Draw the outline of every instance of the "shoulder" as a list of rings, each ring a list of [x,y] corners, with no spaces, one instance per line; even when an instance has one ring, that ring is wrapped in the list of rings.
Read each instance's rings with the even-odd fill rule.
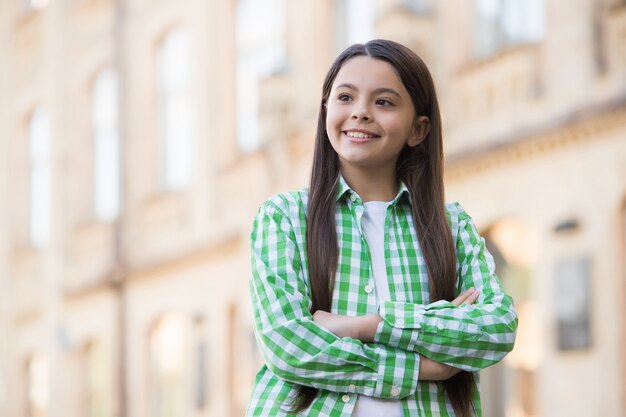
[[[461,223],[471,221],[471,217],[462,206],[459,202],[452,202],[445,205],[446,216],[447,216],[450,222],[453,229],[455,225],[457,226]]]
[[[268,198],[260,205],[257,216],[267,216],[275,218],[288,219],[292,221],[297,221],[306,215],[306,209],[308,201],[308,188],[303,188],[299,190],[279,193],[273,195]]]
[[[476,238],[478,234],[472,218],[462,206],[459,202],[453,202],[445,205],[446,217],[447,215],[453,239],[458,242],[461,240],[472,240]]]

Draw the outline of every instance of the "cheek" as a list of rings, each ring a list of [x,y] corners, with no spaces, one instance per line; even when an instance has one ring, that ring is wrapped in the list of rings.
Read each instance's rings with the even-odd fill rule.
[[[395,137],[403,139],[408,139],[412,132],[412,121],[407,118],[396,118],[392,120],[390,120],[385,124],[388,128],[387,132]]]
[[[342,119],[340,113],[336,111],[336,110],[329,106],[326,116],[326,128],[328,135],[332,138],[340,128]]]
[[[325,125],[326,129],[326,132],[329,138],[330,139],[332,140],[334,135],[333,132],[333,128],[329,118],[327,116]]]

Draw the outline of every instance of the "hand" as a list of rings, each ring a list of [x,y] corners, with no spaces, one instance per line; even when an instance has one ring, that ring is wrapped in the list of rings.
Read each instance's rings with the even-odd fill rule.
[[[452,302],[454,305],[459,306],[463,304],[473,304],[477,299],[481,292],[472,287],[468,290],[463,292],[456,298]]]
[[[424,381],[444,381],[452,377],[462,370],[457,368],[441,363],[432,360],[420,354],[419,376],[418,379]]]
[[[419,380],[442,381],[449,379],[462,370],[457,368],[441,363],[432,360],[420,354]],[[472,287],[468,290],[463,292],[456,298],[452,302],[455,306],[459,306],[463,304],[473,304],[477,299],[481,292]]]
[[[314,322],[330,331],[339,337],[349,337],[360,340],[365,343],[373,341],[374,336],[378,325],[382,318],[377,315],[355,316],[350,316],[333,314],[325,311],[318,310],[313,315]]]

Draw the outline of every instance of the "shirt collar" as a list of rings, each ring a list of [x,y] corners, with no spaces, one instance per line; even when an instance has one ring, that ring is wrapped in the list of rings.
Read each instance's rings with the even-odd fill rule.
[[[339,179],[337,189],[337,196],[336,200],[339,201],[345,194],[350,192],[351,193],[353,192],[345,180],[343,176],[344,175],[339,174]]]
[[[339,179],[337,189],[337,194],[336,201],[341,200],[346,194],[348,199],[353,195],[360,201],[360,196],[353,190],[349,186],[342,174],[339,174]],[[399,191],[395,198],[391,201],[391,205],[396,205],[405,195],[409,202],[412,203],[412,199],[409,191],[405,183],[401,181]]]

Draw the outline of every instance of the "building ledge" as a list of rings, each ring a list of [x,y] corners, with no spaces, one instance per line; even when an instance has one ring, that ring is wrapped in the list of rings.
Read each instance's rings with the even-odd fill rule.
[[[620,126],[626,125],[626,92],[609,100],[580,108],[546,122],[518,130],[508,135],[484,141],[484,144],[452,153],[445,159],[446,169],[446,179],[450,180],[458,178],[470,173],[502,165],[512,160],[517,160],[541,153],[569,144],[584,141],[595,138]]]

